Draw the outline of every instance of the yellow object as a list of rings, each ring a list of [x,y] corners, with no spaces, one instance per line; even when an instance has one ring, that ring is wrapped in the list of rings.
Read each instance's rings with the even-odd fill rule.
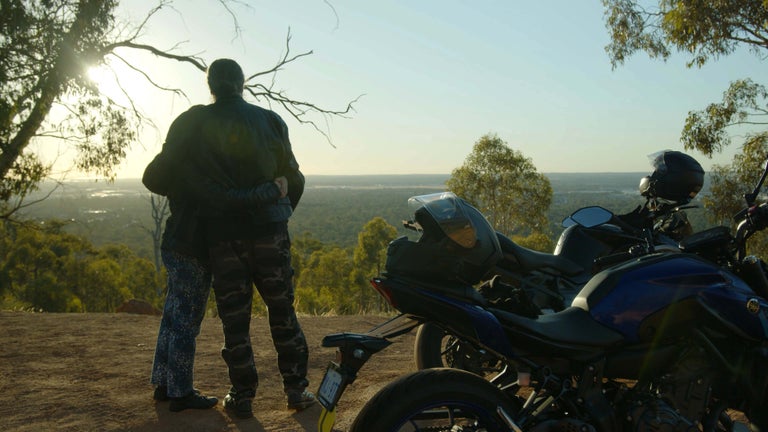
[[[327,411],[327,409],[323,407],[318,421],[318,432],[331,432],[335,421],[335,410],[331,411]]]

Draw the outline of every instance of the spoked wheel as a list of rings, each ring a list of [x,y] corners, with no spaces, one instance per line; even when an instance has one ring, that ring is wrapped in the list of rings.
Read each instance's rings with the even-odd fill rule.
[[[489,377],[502,371],[504,365],[495,357],[479,350],[470,344],[459,339],[447,333],[439,326],[429,321],[420,326],[416,334],[414,346],[415,360],[417,369],[423,369],[445,367],[454,368],[468,371],[483,377]]]
[[[511,399],[489,382],[471,373],[455,369],[431,369],[420,371],[404,376],[382,388],[363,408],[356,418],[350,430],[354,432],[373,431],[389,432],[404,431],[456,432],[465,431],[485,432],[496,431],[509,431],[512,427],[511,419],[519,412],[519,405],[516,400]]]

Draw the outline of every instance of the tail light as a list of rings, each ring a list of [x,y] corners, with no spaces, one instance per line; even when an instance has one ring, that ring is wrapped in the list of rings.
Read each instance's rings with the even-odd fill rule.
[[[386,284],[385,280],[378,278],[373,278],[370,282],[373,287],[393,308],[397,309],[397,305],[393,297],[392,291]]]

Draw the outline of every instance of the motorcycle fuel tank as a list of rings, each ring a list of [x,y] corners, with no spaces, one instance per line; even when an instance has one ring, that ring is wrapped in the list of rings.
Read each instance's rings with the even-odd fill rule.
[[[768,302],[759,296],[742,280],[733,274],[707,261],[690,254],[673,253],[652,255],[618,265],[599,273],[591,279],[574,300],[573,305],[589,311],[595,320],[610,328],[622,333],[629,343],[649,343],[688,335],[692,329],[702,326],[715,325],[729,329],[748,339],[763,340],[768,339]]]

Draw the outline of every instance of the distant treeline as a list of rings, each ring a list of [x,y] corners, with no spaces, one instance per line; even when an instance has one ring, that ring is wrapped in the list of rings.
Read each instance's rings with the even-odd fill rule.
[[[0,308],[60,312],[110,312],[128,298],[141,298],[161,307],[165,284],[164,269],[157,269],[154,263],[150,196],[139,182],[135,180],[113,183],[82,183],[66,184],[23,212],[24,224],[7,223],[0,226]],[[402,221],[413,216],[407,204],[408,197],[444,191],[445,176],[324,176],[310,177],[302,200],[290,222],[293,241],[292,257],[295,270],[297,310],[310,314],[380,312],[386,308],[367,281],[383,267],[387,242],[399,236],[413,234],[403,228]],[[636,189],[642,174],[554,174],[550,176],[554,192],[553,202],[548,212],[550,244],[554,245],[562,229],[559,222],[582,206],[599,205],[620,214],[628,212],[644,202]],[[689,219],[697,230],[709,227],[703,209],[688,210]],[[254,301],[254,314],[264,313],[264,305]]]
[[[294,235],[307,234],[322,242],[347,247],[357,243],[357,236],[364,224],[378,216],[397,228],[404,236],[408,232],[401,227],[401,221],[411,216],[406,200],[412,196],[443,191],[447,175],[322,176],[307,176],[307,187],[301,202],[290,222],[290,228]],[[28,208],[22,216],[41,220],[56,219],[69,222],[65,231],[87,237],[96,245],[115,243],[124,244],[141,257],[150,258],[154,255],[149,230],[152,225],[148,193],[138,180],[119,180],[114,183],[94,182],[67,183],[46,199]],[[553,240],[561,233],[561,220],[578,208],[589,205],[600,205],[618,213],[627,212],[644,202],[637,189],[640,178],[647,173],[549,173],[554,192],[553,203],[549,210],[550,234]],[[697,230],[709,225],[702,209],[687,212]],[[49,191],[43,188],[40,195]]]

